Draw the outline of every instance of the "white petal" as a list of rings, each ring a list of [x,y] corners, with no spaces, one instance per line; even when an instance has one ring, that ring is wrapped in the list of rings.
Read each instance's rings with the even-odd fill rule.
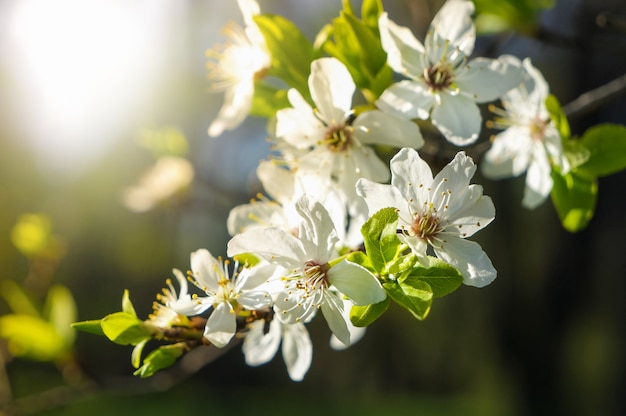
[[[418,76],[422,74],[423,68],[421,64],[424,47],[415,37],[410,29],[398,25],[389,19],[387,13],[383,13],[379,18],[379,28],[381,39],[383,49],[387,52],[387,61],[389,65],[395,72],[411,76],[411,75]]]
[[[293,172],[271,161],[263,161],[259,162],[256,172],[259,179],[263,186],[264,191],[276,201],[281,202],[286,201],[290,201],[293,197],[295,193],[294,186],[295,180]]]
[[[305,149],[316,144],[323,136],[325,131],[325,127],[321,121],[315,117],[313,110],[301,96],[297,90],[291,89],[288,93],[290,101],[294,108],[285,108],[278,111],[276,115],[276,136],[284,140],[291,145],[299,149]]]
[[[303,196],[297,201],[296,208],[302,219],[300,226],[299,237],[305,252],[306,260],[314,260],[323,264],[329,260],[338,239],[332,219],[323,205],[318,202],[309,200]]]
[[[383,301],[386,297],[386,293],[379,281],[372,273],[365,268],[357,264],[345,260],[330,268],[327,274],[330,283],[351,300],[355,305],[369,305]]]
[[[416,204],[420,204],[427,200],[428,196],[428,190],[433,180],[433,178],[430,166],[421,158],[416,150],[408,148],[403,148],[391,159],[390,166],[392,177],[391,183],[399,192],[403,197],[403,204],[395,207],[401,210],[405,210],[408,199],[413,199]]]
[[[251,267],[247,267],[242,270],[236,278],[235,287],[237,292],[252,290],[265,283],[276,274],[277,266],[266,262],[261,262]]]
[[[222,348],[228,344],[236,332],[236,319],[235,315],[232,311],[230,304],[226,302],[220,302],[210,315],[207,321],[204,333],[204,337],[209,340],[212,344],[218,348]]]
[[[213,296],[209,297],[199,297],[195,299],[183,299],[168,303],[167,307],[169,307],[177,313],[182,315],[191,316],[199,315],[205,311],[213,305]]]
[[[260,14],[260,8],[256,0],[237,0],[238,5],[243,16],[246,25],[253,25],[254,23],[252,17]]]
[[[380,182],[388,182],[390,174],[387,164],[380,160],[374,149],[368,146],[360,146],[349,151],[349,156],[339,154],[335,155],[340,159],[343,166],[341,178],[340,176],[337,181],[340,189],[349,195],[353,195],[355,184],[359,178],[364,178]]]
[[[545,151],[539,152],[535,152],[533,161],[529,166],[526,175],[526,185],[522,202],[523,206],[529,209],[534,209],[544,202],[550,193],[553,186],[553,181],[551,175],[551,167]],[[536,146],[542,146],[539,142]]]
[[[342,299],[344,305],[343,310],[343,315],[348,327],[350,334],[350,344],[353,345],[359,341],[365,335],[366,329],[365,327],[357,327],[352,324],[349,317],[351,309],[353,304],[350,300]],[[333,334],[331,334],[330,345],[332,349],[339,351],[344,350],[349,347],[344,344]]]
[[[298,322],[306,322],[315,315],[318,308],[311,306],[311,298],[304,299],[298,294],[291,292],[281,292],[276,297],[274,307],[276,311],[275,318],[278,318],[283,324],[294,324]]]
[[[454,96],[443,93],[439,95],[441,102],[433,108],[431,118],[433,123],[442,133],[448,141],[458,146],[466,146],[472,144],[477,140],[481,127],[481,123],[482,119],[478,108],[474,101],[460,94]]]
[[[252,291],[248,292],[241,293],[237,299],[238,303],[245,308],[249,310],[256,310],[271,305],[272,303],[271,297],[267,293],[259,291]]]
[[[301,261],[305,256],[302,246],[299,240],[289,233],[283,230],[275,228],[253,228],[241,234],[236,235],[228,242],[227,249],[227,254],[230,258],[243,253],[252,253],[274,264],[278,264],[288,269],[301,266]]]
[[[455,210],[449,213],[453,226],[458,228],[458,234],[464,238],[469,237],[492,222],[495,217],[495,207],[490,197],[483,195],[483,191],[481,185],[470,185],[469,190],[464,201],[455,201]]]
[[[250,78],[240,79],[238,83],[225,91],[224,100],[223,104],[216,118],[211,124],[208,130],[209,137],[217,137],[225,131],[233,129],[241,124],[249,113],[252,103],[252,99],[254,92],[254,81],[251,76]]]
[[[428,260],[427,253],[428,243],[419,237],[415,236],[409,236],[402,234],[397,235],[401,241],[408,245],[411,250],[418,258],[421,264],[422,264],[427,268],[429,263]]]
[[[471,94],[476,102],[480,103],[493,101],[515,87],[523,82],[521,63],[518,59],[507,55],[503,55],[497,59],[478,58],[471,61],[464,67],[466,69],[457,71],[455,81],[462,92]]]
[[[355,85],[350,74],[344,64],[335,58],[321,58],[312,62],[311,67],[311,74],[309,77],[309,87],[312,98],[324,120],[327,124],[334,124],[342,122],[347,114],[351,109],[352,103],[352,99],[355,89]]]
[[[545,79],[542,74],[537,68],[532,65],[530,58],[526,58],[523,62],[523,67],[531,78],[533,82],[532,88],[527,89],[531,94],[531,99],[537,99],[543,101],[548,97],[549,91],[549,87]]]
[[[356,119],[353,124],[355,131],[355,135],[363,144],[382,144],[401,148],[402,147],[420,148],[424,143],[420,130],[415,123],[381,111],[375,110],[362,113]]]
[[[475,40],[475,29],[471,17],[475,7],[471,1],[459,0],[448,0],[437,13],[431,24],[431,28],[441,37],[450,41],[451,46],[458,48],[468,57],[473,51]]]
[[[290,325],[283,325],[283,336],[282,353],[290,378],[294,381],[301,381],[309,369],[312,361],[312,343],[308,332],[304,324],[300,323]]]
[[[454,201],[456,205],[461,205],[464,201],[470,182],[476,170],[476,166],[471,157],[467,156],[462,150],[456,154],[454,159],[445,166],[436,176],[433,180],[431,187],[430,201],[436,202],[441,196],[443,192],[451,198],[451,202]]]
[[[429,92],[427,85],[423,82],[405,80],[393,84],[385,90],[376,102],[376,106],[383,111],[401,118],[410,119],[427,119],[435,102],[435,96]]]
[[[524,172],[528,167],[530,147],[530,133],[526,127],[522,127],[512,126],[497,135],[494,140],[490,148],[486,153],[481,164],[481,171],[487,178],[498,179],[509,177],[518,176]]]
[[[390,207],[400,208],[406,206],[406,199],[400,194],[396,188],[390,185],[384,185],[365,179],[359,179],[356,184],[356,193],[364,198],[368,207],[369,213],[371,215],[383,208]]]
[[[329,327],[332,332],[341,342],[347,346],[350,346],[350,335],[345,318],[343,316],[343,303],[339,296],[330,291],[327,291],[321,308],[323,315],[326,320]]]
[[[228,231],[231,236],[244,232],[251,228],[258,227],[274,227],[283,228],[288,226],[288,220],[282,207],[275,203],[262,201],[258,201],[251,204],[246,204],[235,207],[231,210],[227,219],[227,225]]]
[[[218,281],[220,278],[217,271],[222,269],[221,263],[211,255],[209,251],[205,249],[200,249],[191,253],[190,257],[193,276],[201,286],[210,292],[216,292],[219,288]]]
[[[497,273],[489,258],[478,243],[463,239],[450,237],[443,244],[443,248],[434,247],[435,253],[440,258],[461,271],[463,278],[463,283],[470,286],[483,287],[491,283],[496,277]]]
[[[281,325],[279,321],[275,319],[269,323],[269,331],[264,335],[265,321],[261,320],[257,320],[250,325],[250,329],[243,340],[242,350],[244,354],[246,364],[250,366],[258,366],[267,363],[275,356],[281,341]]]

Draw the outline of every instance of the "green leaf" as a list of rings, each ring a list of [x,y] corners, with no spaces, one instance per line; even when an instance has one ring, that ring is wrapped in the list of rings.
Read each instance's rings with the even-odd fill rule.
[[[89,320],[85,321],[75,322],[71,324],[71,327],[77,330],[94,334],[99,335],[105,336],[104,332],[101,326],[101,320]]]
[[[29,315],[11,314],[0,316],[0,338],[7,339],[9,349],[14,356],[37,361],[53,361],[59,358],[67,352],[67,345],[65,340],[51,323],[37,317]]]
[[[378,30],[378,19],[383,12],[384,11],[382,1],[380,0],[363,0],[361,12],[361,16],[364,23],[368,26],[374,29]]]
[[[536,32],[538,23],[538,12],[542,9],[550,7],[554,4],[554,0],[510,0],[504,1],[482,0],[474,0],[476,8],[476,16],[475,21],[477,32],[480,34],[507,31],[515,31],[527,35],[531,35]]]
[[[135,317],[137,317],[137,315],[133,305],[130,299],[128,290],[124,290],[122,302],[122,308],[123,312],[124,312],[131,315]]]
[[[126,312],[117,312],[104,317],[101,321],[102,330],[109,339],[115,343],[122,345],[135,345],[142,341],[151,337],[152,333],[151,329],[135,316]]]
[[[429,256],[429,266],[425,267],[418,263],[409,274],[400,278],[399,282],[414,286],[418,280],[427,283],[432,291],[434,297],[436,298],[444,296],[454,291],[459,288],[463,281],[462,273],[459,270],[445,262],[437,258]]]
[[[351,15],[342,12],[339,17],[334,20],[334,48],[327,51],[344,63],[352,76],[356,85],[361,89],[366,89],[371,90],[373,82],[379,72],[386,64],[386,52],[382,49],[382,45],[377,31],[368,26],[362,21]]]
[[[419,320],[425,319],[430,311],[433,298],[433,293],[429,285],[425,281],[416,280],[407,282],[389,281],[382,284],[389,296],[397,303],[405,308]]]
[[[287,97],[287,90],[283,89],[279,89],[269,85],[261,81],[256,81],[255,84],[254,93],[250,115],[255,116],[269,118],[273,117],[279,109],[287,107],[290,105]]]
[[[4,299],[10,308],[15,314],[24,315],[30,315],[38,318],[40,315],[38,308],[30,297],[19,284],[12,280],[0,280],[0,294]]]
[[[558,130],[560,134],[563,141],[565,141],[570,138],[571,133],[569,124],[566,116],[562,110],[561,106],[558,100],[554,95],[550,94],[546,99],[545,104],[550,116]]]
[[[392,262],[387,265],[386,271],[390,274],[398,276],[410,269],[413,268],[417,261],[417,256],[412,253],[400,257],[396,259]]]
[[[587,161],[578,168],[578,171],[587,175],[597,177],[609,175],[620,171],[626,169],[626,127],[622,125],[612,124],[605,123],[597,125],[590,128],[585,132],[581,140],[582,145],[589,150],[590,155]]]
[[[73,296],[68,288],[59,284],[52,285],[47,293],[43,317],[48,320],[56,329],[59,334],[63,337],[67,345],[71,345],[75,338],[75,332],[71,325],[76,319],[77,312]]]
[[[577,139],[569,139],[563,143],[563,150],[566,157],[570,165],[570,169],[576,169],[583,164],[588,161],[591,154],[588,148],[582,145],[581,140]]]
[[[394,260],[398,253],[401,243],[397,236],[397,226],[398,214],[395,208],[384,208],[372,215],[361,228],[361,232],[363,236],[366,252],[374,269],[378,272],[385,270],[387,264]]]
[[[370,259],[364,252],[360,251],[356,251],[350,253],[346,258],[346,260],[355,263],[364,267],[374,274],[377,272],[372,263]]]
[[[312,45],[295,24],[281,16],[277,15],[264,14],[252,17],[264,37],[271,56],[271,65],[268,74],[282,79],[287,85],[298,90],[304,97],[310,101],[310,95],[308,89],[308,76],[310,72],[310,65],[313,60],[314,53]]]
[[[169,367],[175,363],[176,361],[187,349],[186,345],[183,343],[169,345],[160,347],[152,352],[145,358],[142,366],[133,373],[143,378],[149,377],[155,374],[156,372]]]
[[[390,303],[390,298],[388,297],[379,303],[363,306],[358,306],[356,305],[352,306],[350,313],[350,320],[352,324],[358,327],[365,327],[370,325],[377,319],[387,310]]]
[[[565,175],[553,171],[552,176],[554,184],[551,193],[551,198],[562,224],[565,229],[571,232],[579,232],[587,226],[593,215],[597,197],[597,179],[583,176],[572,171]]]

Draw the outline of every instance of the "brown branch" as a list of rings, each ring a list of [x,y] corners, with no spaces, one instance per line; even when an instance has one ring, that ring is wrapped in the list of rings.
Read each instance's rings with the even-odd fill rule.
[[[599,87],[584,93],[574,100],[562,107],[565,114],[568,118],[571,118],[587,114],[623,94],[626,93],[626,74],[625,74]]]

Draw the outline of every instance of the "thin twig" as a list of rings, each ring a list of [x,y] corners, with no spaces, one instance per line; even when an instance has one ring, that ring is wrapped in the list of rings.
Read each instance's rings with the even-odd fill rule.
[[[584,93],[574,100],[562,107],[565,114],[568,118],[572,118],[586,114],[592,111],[623,94],[626,93],[626,74],[625,74],[599,87]]]

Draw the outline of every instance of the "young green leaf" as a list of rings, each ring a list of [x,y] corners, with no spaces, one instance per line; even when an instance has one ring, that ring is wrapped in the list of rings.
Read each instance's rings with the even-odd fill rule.
[[[434,257],[429,257],[429,266],[425,267],[418,263],[409,274],[400,278],[399,282],[412,286],[418,286],[418,281],[424,282],[428,284],[435,298],[444,296],[454,291],[459,288],[463,281],[462,274],[458,269],[439,259]]]
[[[310,100],[310,95],[308,89],[308,76],[310,72],[310,65],[313,60],[314,53],[312,44],[302,33],[294,23],[283,17],[278,15],[263,14],[252,17],[264,37],[271,56],[271,66],[267,74],[280,78],[289,86],[296,89],[306,98]]]
[[[563,143],[563,150],[566,157],[570,165],[570,168],[574,170],[588,161],[591,153],[587,147],[582,144],[580,139],[569,139]]]
[[[571,232],[579,232],[587,226],[593,215],[597,197],[597,179],[583,176],[576,173],[576,171],[572,171],[565,175],[553,171],[552,176],[554,184],[551,193],[552,201],[564,228]]]
[[[123,312],[124,312],[131,315],[135,317],[137,317],[137,315],[133,305],[130,299],[128,290],[124,290],[122,302],[122,308]]]
[[[622,125],[612,124],[607,123],[594,126],[586,130],[581,140],[581,144],[589,150],[589,158],[577,169],[581,173],[594,177],[606,176],[620,171],[626,169],[626,127]]]
[[[59,334],[64,338],[67,345],[71,345],[75,337],[75,332],[70,325],[76,320],[77,311],[73,296],[68,288],[59,284],[53,284],[47,293],[43,316],[54,326]]]
[[[569,139],[571,134],[569,124],[566,116],[562,110],[561,106],[557,98],[551,94],[546,98],[545,104],[551,118],[555,124],[560,134],[563,141]]]
[[[183,343],[179,343],[175,344],[163,346],[153,351],[145,358],[142,366],[133,373],[143,378],[149,377],[155,374],[156,372],[169,367],[175,363],[176,361],[187,349],[186,345]]]
[[[361,12],[362,19],[365,24],[373,29],[378,30],[378,20],[380,16],[384,11],[382,1],[380,0],[363,0]]]
[[[61,357],[67,350],[68,345],[65,340],[51,323],[41,318],[29,315],[11,314],[0,316],[0,339],[4,339],[8,341],[8,346],[11,352],[14,356],[37,361],[53,361]]]
[[[365,248],[372,265],[377,272],[383,271],[387,265],[395,259],[399,251],[401,243],[397,236],[397,227],[398,215],[395,208],[384,208],[372,215],[361,228],[361,232],[363,236]]]
[[[10,279],[0,280],[0,294],[13,312],[20,315],[30,315],[36,317],[40,316],[39,308],[22,287],[16,282]]]
[[[152,333],[151,329],[135,316],[126,312],[118,312],[106,316],[101,321],[101,325],[105,336],[115,343],[122,345],[135,345],[142,341],[151,337]]]
[[[104,332],[101,326],[101,320],[89,320],[85,321],[75,322],[71,324],[71,327],[77,330],[94,334],[99,335],[105,336]]]
[[[371,305],[361,306],[353,305],[350,311],[350,320],[352,324],[358,327],[366,327],[373,323],[377,319],[387,310],[390,303],[390,298],[388,297],[382,301]]]
[[[284,108],[289,106],[289,102],[287,96],[287,90],[275,88],[261,81],[256,81],[254,91],[250,115],[267,118],[273,117],[279,109]]]
[[[389,296],[397,303],[405,308],[419,320],[425,319],[430,311],[433,298],[433,293],[429,285],[425,282],[418,280],[407,282],[388,281],[382,284]]]
[[[346,260],[364,267],[374,274],[376,274],[377,271],[372,264],[370,259],[364,252],[360,251],[354,251],[349,254],[346,258]]]

